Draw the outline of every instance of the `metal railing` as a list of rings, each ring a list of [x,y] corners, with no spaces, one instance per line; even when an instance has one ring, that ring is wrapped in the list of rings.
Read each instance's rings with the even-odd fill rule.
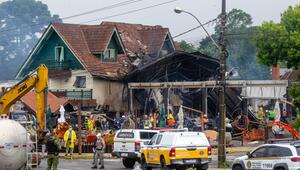
[[[47,59],[46,64],[49,70],[67,70],[71,68],[72,68],[72,62],[71,60],[59,61],[52,60],[48,60]]]
[[[70,99],[93,99],[93,90],[91,89],[59,89],[55,90],[49,90],[57,96],[60,97],[66,97]]]

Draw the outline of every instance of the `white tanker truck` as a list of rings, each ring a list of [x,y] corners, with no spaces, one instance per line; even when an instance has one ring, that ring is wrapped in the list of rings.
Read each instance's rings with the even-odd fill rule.
[[[30,150],[30,146],[27,145],[28,141],[26,140],[30,139],[25,135],[29,135],[28,134],[26,130],[21,124],[16,121],[8,119],[0,119],[0,170],[17,170],[23,168],[26,163],[26,148],[28,152]]]
[[[45,119],[45,110],[47,94],[48,70],[46,66],[42,64],[32,73],[28,75],[21,81],[14,86],[8,89],[3,91],[0,100],[0,113],[1,117],[0,122],[0,170],[19,170],[23,168],[27,161],[27,157],[26,152],[30,150],[31,146],[28,143],[29,137],[26,135],[29,135],[25,128],[18,122],[7,118],[9,113],[9,108],[17,101],[27,93],[34,88],[36,93],[37,99],[37,121],[38,125],[37,134],[39,139],[43,138],[44,133]]]

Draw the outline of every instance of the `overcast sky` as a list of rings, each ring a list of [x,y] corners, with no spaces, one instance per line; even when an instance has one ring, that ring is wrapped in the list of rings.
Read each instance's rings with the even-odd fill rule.
[[[195,19],[186,14],[177,14],[172,11],[177,6],[196,15],[202,23],[215,18],[221,12],[221,0],[178,0],[174,2],[159,6],[143,10],[133,13],[127,15],[119,16],[107,19],[100,19],[113,15],[150,6],[161,3],[171,1],[169,0],[141,0],[141,1],[124,6],[94,13],[77,17],[64,20],[64,22],[71,23],[80,23],[92,20],[98,20],[86,24],[96,24],[102,21],[113,21],[145,24],[152,25],[161,25],[170,29],[172,36],[174,36],[198,25]],[[241,9],[250,14],[253,18],[254,25],[258,25],[265,21],[272,20],[276,22],[280,22],[280,14],[289,6],[299,4],[300,0],[227,0],[227,12],[233,8]],[[126,0],[40,0],[44,3],[47,4],[52,14],[59,14],[61,18],[97,9],[124,1]],[[205,36],[204,30],[199,29],[177,38],[176,40],[186,40],[192,42]],[[208,25],[207,29],[212,32],[214,25]]]

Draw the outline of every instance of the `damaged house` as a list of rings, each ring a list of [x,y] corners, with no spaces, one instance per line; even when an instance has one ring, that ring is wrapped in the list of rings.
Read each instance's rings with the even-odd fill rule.
[[[110,22],[103,22],[98,25],[87,25],[56,23],[50,24],[17,73],[16,78],[20,79],[36,68],[42,63],[48,67],[49,71],[49,90],[59,96],[67,97],[83,107],[87,109],[97,106],[105,106],[106,109],[113,112],[121,112],[128,111],[128,105],[126,97],[127,89],[122,79],[131,71],[135,69],[137,66],[154,61],[159,58],[175,51],[175,46],[168,29],[161,26],[149,26],[138,24],[133,24]]]
[[[215,81],[218,77],[219,60],[215,58],[202,54],[198,52],[194,53],[188,53],[180,51],[176,51],[160,58],[156,60],[143,65],[133,71],[125,78],[128,83],[135,82],[181,82],[183,87],[177,88],[154,88],[142,87],[133,91],[133,98],[141,105],[134,104],[133,110],[141,110],[138,112],[145,114],[150,113],[159,108],[164,107],[166,108],[166,103],[172,112],[177,113],[179,106],[182,105],[202,111],[212,118],[216,117],[218,112],[218,88],[204,88],[200,86],[196,89],[192,88],[188,88],[183,85],[186,81],[187,82]],[[228,116],[232,117],[231,113],[233,113],[235,109],[240,107],[241,101],[239,97],[242,89],[232,88],[227,88],[225,98],[227,108]]]

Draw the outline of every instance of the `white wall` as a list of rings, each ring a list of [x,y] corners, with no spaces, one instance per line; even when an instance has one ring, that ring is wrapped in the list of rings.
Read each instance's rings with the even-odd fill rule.
[[[88,71],[84,70],[73,70],[71,74],[72,76],[68,78],[61,78],[57,79],[51,78],[49,80],[49,89],[53,90],[57,90],[61,89],[62,90],[67,89],[71,90],[76,89],[82,89],[80,88],[75,88],[73,85],[76,79],[76,76],[86,76],[86,88],[83,89],[93,89],[93,99],[96,99],[97,104],[104,105],[109,105],[110,107],[110,111],[122,112],[127,111],[128,111],[127,102],[127,98],[124,103],[122,100],[123,88],[124,87],[123,83],[101,79],[93,78]],[[127,90],[125,93],[127,94]]]
[[[123,90],[124,86],[123,83],[112,81],[100,79],[94,79],[93,88],[93,98],[96,99],[98,104],[105,105],[110,105],[109,110],[119,112],[128,111],[127,103],[127,99],[124,100],[126,101],[122,101]],[[125,93],[127,94],[127,90]]]
[[[82,88],[85,89],[93,89],[93,78],[88,71],[84,70],[72,70],[71,73],[71,77],[67,78],[49,78],[49,89],[53,90],[60,89],[83,89],[81,88],[75,88],[73,85],[76,79],[76,76],[86,76],[86,88]]]

